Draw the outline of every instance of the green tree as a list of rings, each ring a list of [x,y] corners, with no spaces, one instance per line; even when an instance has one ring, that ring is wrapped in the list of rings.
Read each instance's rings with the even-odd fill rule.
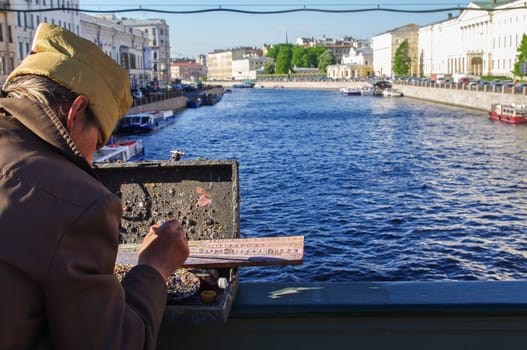
[[[279,51],[279,47],[282,45],[280,44],[276,45],[271,46],[268,50],[267,49],[266,57],[270,57],[276,60]]]
[[[409,53],[408,40],[404,40],[398,47],[395,52],[393,63],[393,71],[396,75],[403,76],[408,75],[410,72],[411,59]]]
[[[275,60],[275,73],[280,74],[287,74],[290,72],[292,65],[291,66],[292,50],[292,44],[283,44],[279,49],[277,56]]]
[[[513,72],[516,76],[521,76],[526,74],[521,74],[520,68],[520,64],[523,62],[527,62],[527,36],[524,32],[522,39],[519,46],[517,50],[518,53]]]
[[[307,49],[301,46],[294,46],[292,49],[292,54],[291,65],[293,66],[304,67],[304,57],[307,53]]]
[[[304,63],[303,67],[310,67],[308,68],[318,67],[319,60],[320,56],[327,50],[324,47],[320,46],[316,46],[314,47],[310,47],[307,51],[306,55],[304,57]]]
[[[267,74],[274,74],[275,72],[275,67],[274,63],[266,63],[264,66],[264,73]]]
[[[327,71],[327,66],[331,65],[336,63],[336,60],[333,54],[330,50],[326,50],[324,53],[319,56],[318,64],[318,68],[319,72],[324,73],[328,72]]]

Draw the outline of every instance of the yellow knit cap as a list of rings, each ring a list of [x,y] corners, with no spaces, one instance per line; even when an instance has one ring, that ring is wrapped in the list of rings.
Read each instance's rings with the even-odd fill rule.
[[[61,27],[46,23],[41,23],[38,27],[34,37],[31,53],[9,75],[6,82],[19,75],[38,75],[47,77],[78,94],[86,96],[89,101],[89,106],[98,121],[100,130],[106,143],[115,127],[118,120],[124,116],[130,108],[132,103],[128,73],[111,58],[103,52],[93,43]]]

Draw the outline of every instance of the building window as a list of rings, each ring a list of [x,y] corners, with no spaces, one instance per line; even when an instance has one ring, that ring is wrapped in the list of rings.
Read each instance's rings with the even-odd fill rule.
[[[129,68],[129,66],[128,57],[126,53],[122,53],[121,56],[121,66],[126,70],[130,69]]]
[[[3,36],[3,27],[1,23],[0,24],[0,42],[3,42],[4,41]]]
[[[23,43],[21,42],[19,42],[19,54],[20,58],[23,58],[24,57],[23,50]]]
[[[10,26],[8,26],[8,39],[9,43],[13,43],[12,31],[12,27]]]
[[[130,54],[129,58],[130,60],[130,69],[137,69],[136,64],[136,58],[135,54]]]

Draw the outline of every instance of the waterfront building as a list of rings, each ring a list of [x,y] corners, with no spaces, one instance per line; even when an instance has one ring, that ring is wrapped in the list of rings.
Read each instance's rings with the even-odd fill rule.
[[[170,63],[170,68],[171,80],[178,79],[189,81],[196,81],[202,78],[204,74],[204,67],[202,64],[195,61],[185,60],[177,60]]]
[[[313,46],[315,41],[314,38],[312,38],[298,37],[296,40],[296,45],[298,46],[309,47]]]
[[[324,36],[321,39],[298,37],[295,42],[297,46],[310,47],[317,46],[321,46],[332,52],[332,53],[335,58],[337,63],[341,63],[344,56],[348,54],[350,49],[353,47],[357,47],[358,43],[364,42],[361,40],[357,40],[351,37],[346,37],[339,39],[334,39]]]
[[[391,77],[393,74],[392,68],[394,55],[399,46],[406,40],[408,41],[408,46],[411,63],[409,75],[416,75],[418,71],[418,38],[420,26],[413,24],[408,24],[380,34],[375,36],[372,39],[373,55],[373,67],[375,75],[382,77]]]
[[[81,13],[81,36],[93,42],[104,52],[129,72],[130,84],[133,89],[140,87],[146,87],[153,78],[149,63],[150,57],[144,57],[150,53],[150,41],[146,33],[138,29],[126,26],[112,15],[105,15],[91,16]]]
[[[79,1],[77,0],[57,1],[59,0],[33,0],[28,1],[20,1],[12,2],[12,8],[19,11],[16,12],[16,21],[15,40],[17,47],[17,52],[15,66],[19,64],[24,57],[30,52],[35,31],[39,23],[44,22],[54,24],[65,28],[81,36],[80,22]],[[1,3],[9,3],[9,1]]]
[[[16,43],[14,40],[14,33],[16,25],[15,18],[16,17],[14,12],[6,11],[1,11],[0,28],[0,83],[3,83],[9,73],[15,66],[16,52]],[[9,0],[1,0],[0,4],[5,10],[13,7]]]
[[[145,53],[145,58],[148,63],[147,67],[151,67],[151,75],[154,82],[158,82],[160,87],[164,87],[170,82],[170,42],[169,27],[164,19],[140,19],[122,18],[117,22],[129,28],[133,28],[138,29],[145,33],[149,41],[149,45]]]
[[[327,66],[327,77],[334,79],[351,79],[364,78],[373,74],[373,67],[372,63],[373,59],[373,51],[368,41],[363,40],[359,41],[356,41],[350,49],[348,54],[342,57],[341,64]]]
[[[256,79],[257,75],[257,72],[263,72],[265,65],[274,63],[274,59],[269,57],[259,56],[252,56],[248,57],[243,57],[242,59],[234,60],[232,62],[232,77],[236,80]]]
[[[459,38],[453,39],[458,31],[456,28],[456,18],[449,18],[451,19],[420,28],[419,33],[418,46],[419,58],[420,62],[417,76],[423,77],[423,76],[436,78],[438,75],[441,76],[448,72],[448,57],[458,66],[456,70],[464,73],[465,69],[461,67],[465,66],[464,58],[460,57],[455,53],[459,51],[458,45],[460,47]],[[475,47],[482,47],[480,42],[473,47],[474,53],[481,51]],[[478,64],[477,70],[481,75],[481,64]],[[452,43],[456,43],[454,46]]]
[[[473,2],[468,5],[468,9],[463,11],[458,17],[423,27],[419,31],[419,54],[422,59],[421,72],[422,76],[465,74],[475,77],[484,76],[504,76],[513,77],[512,71],[516,62],[517,50],[520,44],[523,34],[527,32],[527,10],[525,0],[507,1],[492,0],[484,2]]]
[[[255,56],[262,56],[261,50],[247,47],[243,47],[241,48],[223,50],[216,50],[207,54],[206,60],[207,74],[209,80],[233,80],[233,61],[242,59],[246,57]]]

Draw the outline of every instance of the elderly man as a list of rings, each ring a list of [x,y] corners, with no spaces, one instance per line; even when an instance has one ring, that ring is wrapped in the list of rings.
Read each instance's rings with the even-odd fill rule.
[[[154,349],[166,302],[167,290],[165,281],[187,258],[189,251],[183,232],[177,222],[168,222],[160,226],[152,226],[142,245],[138,263],[119,284],[113,272],[118,245],[119,226],[122,207],[119,199],[105,188],[97,179],[91,167],[93,152],[107,142],[118,119],[126,113],[132,103],[127,73],[93,44],[62,28],[48,24],[41,24],[36,31],[31,53],[8,77],[2,89],[4,97],[0,99],[0,262],[0,349]]]

